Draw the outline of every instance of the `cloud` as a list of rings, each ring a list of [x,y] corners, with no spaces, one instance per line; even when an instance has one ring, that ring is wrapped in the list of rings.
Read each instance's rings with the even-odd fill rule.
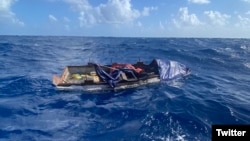
[[[142,15],[145,16],[149,16],[150,11],[157,10],[159,8],[155,7],[144,7],[143,12],[142,10]]]
[[[208,17],[213,25],[217,25],[222,26],[227,24],[228,22],[227,20],[232,16],[225,14],[221,14],[220,12],[216,11],[205,11],[204,13],[207,17],[208,15]]]
[[[133,8],[131,3],[130,0],[108,0],[108,2],[103,4],[99,4],[99,5],[95,7],[91,5],[88,1],[89,0],[63,0],[66,2],[70,4],[72,8],[73,9],[77,12],[79,12],[79,16],[78,18],[80,22],[81,27],[100,23],[117,24],[130,23],[142,16],[148,16],[150,11],[154,10],[157,8],[155,7],[145,7],[143,11],[141,12],[138,10]]]
[[[48,16],[50,20],[56,22],[57,20],[58,19],[54,16],[50,14],[49,16]]]
[[[248,3],[250,3],[250,0],[241,0]]]
[[[0,0],[0,22],[11,22],[11,23],[23,26],[25,24],[17,18],[15,14],[15,12],[14,14],[11,10],[11,6],[18,0]]]
[[[239,19],[237,24],[235,25],[238,27],[250,27],[250,18],[239,16],[241,15],[238,15],[238,19]]]
[[[247,10],[246,15],[250,15],[250,11],[248,11]]]
[[[165,28],[162,22],[160,20],[159,25],[160,29],[162,30],[166,29]]]
[[[189,14],[188,8],[187,7],[183,7],[179,9],[179,13],[178,14],[177,19],[173,19],[173,22],[176,27],[187,26],[196,26],[204,24],[197,18],[196,14]]]
[[[102,4],[98,7],[97,8],[100,13],[101,17],[102,17],[104,22],[119,23],[123,23],[130,22],[139,17],[140,16],[140,12],[137,10],[132,8],[132,6],[130,2],[130,0],[109,0],[107,4]]]
[[[10,8],[13,3],[17,1],[15,0],[0,0],[0,8],[1,12],[6,11],[10,11]]]
[[[209,4],[210,2],[210,0],[188,0],[189,2],[197,4]]]

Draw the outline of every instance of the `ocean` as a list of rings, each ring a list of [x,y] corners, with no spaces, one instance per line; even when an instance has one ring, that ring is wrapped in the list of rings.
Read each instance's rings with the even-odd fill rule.
[[[250,39],[194,38],[139,38],[107,37],[83,37],[61,36],[0,36],[0,137],[0,141],[128,141],[200,141],[211,141],[211,126],[215,124],[250,124]],[[140,60],[147,64],[156,58],[174,60],[186,65],[192,70],[191,75],[182,79],[169,82],[152,84],[122,91],[115,91],[95,93],[80,91],[59,91],[52,84],[52,74],[60,75],[66,65],[86,65],[89,61],[101,64],[110,64],[111,62],[134,63]]]

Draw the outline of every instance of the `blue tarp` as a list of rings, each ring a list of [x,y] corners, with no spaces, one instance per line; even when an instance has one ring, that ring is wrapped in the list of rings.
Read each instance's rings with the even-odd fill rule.
[[[169,80],[178,79],[183,77],[189,74],[190,74],[190,69],[184,65],[180,63],[175,61],[167,60],[156,59],[156,61],[157,63],[160,76],[160,79],[163,80]]]
[[[126,68],[122,68],[116,69],[110,74],[104,71],[101,67],[96,64],[94,64],[96,72],[97,73],[99,77],[101,77],[103,81],[107,82],[110,86],[114,88],[120,80],[121,79],[119,79],[122,72],[128,72],[133,73],[133,70],[131,69]]]
[[[113,71],[112,74],[109,74],[104,71],[101,67],[96,64],[94,65],[95,67],[96,73],[97,73],[99,77],[101,77],[103,81],[107,82],[111,87],[116,87],[116,85],[119,81],[119,77],[121,74],[121,70],[117,70],[119,69]]]
[[[155,60],[157,63],[159,73],[161,81],[162,80],[171,80],[181,78],[187,75],[191,72],[189,68],[184,65],[180,63],[175,61],[167,60],[155,59]],[[102,69],[99,65],[95,64],[94,64],[96,72],[97,73],[99,77],[101,77],[103,81],[107,82],[111,87],[116,87],[117,83],[121,80],[119,78],[120,76],[122,71],[125,72],[133,72],[133,70],[131,69],[125,68],[117,69],[110,74],[109,74]]]

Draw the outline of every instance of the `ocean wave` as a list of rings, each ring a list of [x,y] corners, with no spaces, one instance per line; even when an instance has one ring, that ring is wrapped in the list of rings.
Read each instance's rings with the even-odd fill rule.
[[[0,96],[9,96],[13,95],[14,96],[28,94],[34,94],[39,93],[44,90],[46,91],[46,88],[50,88],[49,91],[51,88],[50,89],[51,85],[51,81],[39,78],[34,78],[27,76],[12,76],[5,78],[1,78],[0,80],[2,83],[0,91]]]
[[[3,36],[0,40],[0,65],[1,69],[0,84],[0,131],[0,140],[108,140],[211,140],[211,124],[245,124],[249,123],[249,69],[249,47],[250,41],[246,39],[228,39],[188,38],[117,38],[85,37],[9,36]],[[113,62],[134,63],[139,60],[147,64],[156,58],[174,60],[185,64],[192,70],[192,74],[186,78],[180,80],[147,85],[138,88],[121,91],[111,91],[96,93],[91,93],[80,91],[62,91],[56,90],[52,83],[52,74],[60,75],[66,65],[82,65],[92,61],[102,64],[109,64]]]
[[[245,63],[242,64],[249,69],[250,69],[250,62],[247,62]]]

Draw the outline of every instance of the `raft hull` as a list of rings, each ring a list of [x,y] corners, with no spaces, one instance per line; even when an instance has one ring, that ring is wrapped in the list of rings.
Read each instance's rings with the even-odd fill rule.
[[[105,91],[122,90],[134,88],[142,86],[149,84],[156,83],[160,82],[160,79],[156,77],[155,78],[151,78],[146,80],[139,80],[138,82],[134,82],[119,84],[115,87],[113,88],[109,86],[111,85],[106,84],[90,85],[73,85],[65,86],[59,85],[61,86],[56,86],[57,90],[72,90],[83,91],[90,92]]]
[[[152,83],[156,83],[162,81],[167,81],[182,78],[190,74],[191,70],[186,66],[175,61],[163,60],[158,59],[154,59],[151,63],[147,65],[142,62],[138,62],[132,65],[130,64],[116,64],[116,66],[125,66],[125,68],[114,68],[114,64],[110,65],[100,65],[93,63],[88,63],[87,65],[79,66],[66,66],[60,77],[54,74],[53,79],[53,83],[58,90],[72,90],[95,91],[123,90],[127,89],[134,88]],[[141,70],[140,72],[137,70]]]

